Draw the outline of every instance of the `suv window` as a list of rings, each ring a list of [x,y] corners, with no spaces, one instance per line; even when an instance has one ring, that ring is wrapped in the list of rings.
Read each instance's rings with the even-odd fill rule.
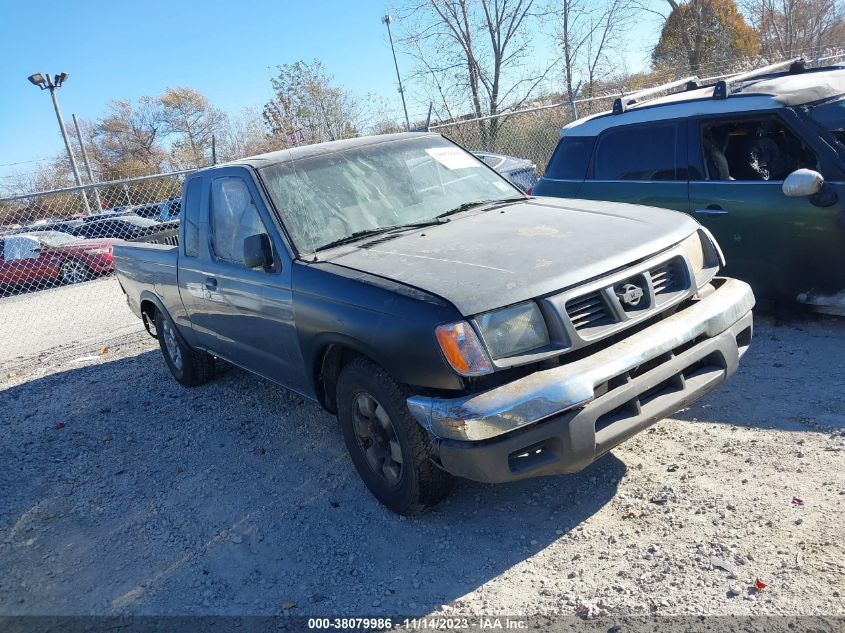
[[[649,181],[686,179],[685,170],[679,170],[680,160],[678,149],[678,125],[675,121],[657,124],[620,127],[607,130],[599,137],[594,158],[594,180],[644,180]]]
[[[775,116],[736,121],[704,121],[701,125],[701,150],[705,165],[708,180],[779,181],[798,168],[818,169],[816,156],[800,139]]]
[[[566,180],[584,180],[589,162],[595,143],[595,137],[563,136],[558,144],[549,162],[546,172],[545,177],[553,179]]]
[[[184,220],[184,255],[191,257],[197,257],[199,254],[199,228],[200,202],[202,191],[202,178],[194,178],[189,182],[185,192],[186,202],[186,212]]]
[[[228,176],[213,179],[211,189],[211,247],[215,258],[226,262],[243,266],[243,244],[245,239],[251,235],[267,233],[247,186],[241,178]]]

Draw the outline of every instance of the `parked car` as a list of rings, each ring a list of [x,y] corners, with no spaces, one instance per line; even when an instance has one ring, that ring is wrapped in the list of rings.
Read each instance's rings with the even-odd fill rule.
[[[23,228],[20,232],[53,231],[65,233],[69,233],[73,228],[81,226],[84,222],[80,219],[53,219],[34,223]]]
[[[806,69],[797,64],[782,73],[765,69],[762,74],[746,73],[724,81],[649,100],[632,95],[617,101],[614,111],[578,120],[563,128],[562,136],[543,176],[533,190],[536,195],[596,199],[656,205],[692,214],[715,235],[727,258],[726,273],[750,282],[757,295],[779,302],[799,300],[824,311],[845,313],[845,73],[845,68]]]
[[[60,282],[70,284],[78,283],[114,271],[112,248],[118,240],[82,240],[65,233],[52,230],[0,236],[0,292],[7,293],[10,289],[42,282]]]
[[[506,155],[484,152],[472,152],[479,158],[491,167],[503,175],[524,192],[531,193],[533,187],[536,183],[538,179],[536,165],[529,160]]]
[[[276,152],[194,172],[186,177],[178,247],[125,243],[114,246],[117,274],[129,305],[159,342],[167,366],[180,384],[194,387],[213,378],[217,356],[317,401],[338,416],[346,445],[358,472],[374,496],[395,512],[414,513],[447,495],[454,475],[489,483],[578,471],[624,440],[707,393],[733,373],[751,341],[753,296],[747,283],[717,276],[721,256],[709,233],[690,217],[665,210],[614,203],[531,198],[470,154],[438,135],[409,133],[332,142]]]
[[[139,217],[132,215],[124,215],[119,217],[103,218],[84,222],[67,230],[72,235],[82,238],[114,238],[127,240],[140,238],[154,230],[160,223],[154,220]]]
[[[181,204],[181,198],[170,198],[161,202],[152,204],[135,206],[129,209],[132,214],[161,222],[178,221]]]

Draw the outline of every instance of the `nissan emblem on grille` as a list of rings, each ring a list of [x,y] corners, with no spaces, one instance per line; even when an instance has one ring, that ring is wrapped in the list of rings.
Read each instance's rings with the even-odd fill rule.
[[[617,296],[623,304],[632,307],[636,307],[640,302],[645,292],[638,286],[632,283],[628,283],[622,286],[621,292],[617,292]]]

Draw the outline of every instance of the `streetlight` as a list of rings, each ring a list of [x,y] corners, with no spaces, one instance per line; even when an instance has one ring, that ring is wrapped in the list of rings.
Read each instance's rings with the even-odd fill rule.
[[[65,145],[77,186],[82,186],[83,184],[76,161],[74,157],[57,98],[56,91],[68,78],[68,73],[63,72],[56,74],[52,77],[48,74],[36,73],[28,77],[29,82],[37,86],[42,90],[46,89],[50,91],[51,96],[60,129]],[[87,214],[91,214],[91,210],[84,190],[82,190],[82,196]]]
[[[391,15],[384,15],[381,20],[387,27],[394,63],[396,71],[399,88],[398,88],[402,101],[406,122],[406,130],[410,131],[409,119],[400,75],[390,28],[390,24],[392,21]]]

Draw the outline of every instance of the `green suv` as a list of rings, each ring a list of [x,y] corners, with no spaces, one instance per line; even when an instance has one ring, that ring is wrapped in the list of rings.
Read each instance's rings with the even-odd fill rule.
[[[543,177],[533,188],[533,195],[618,201],[669,208],[691,214],[717,238],[728,263],[724,273],[750,282],[757,296],[778,302],[798,300],[826,313],[845,314],[845,66],[808,69],[794,59],[787,71],[775,72],[770,69],[738,75],[711,85],[698,86],[694,78],[683,80],[684,90],[645,101],[643,93],[615,100],[613,111],[578,120],[565,127]]]

